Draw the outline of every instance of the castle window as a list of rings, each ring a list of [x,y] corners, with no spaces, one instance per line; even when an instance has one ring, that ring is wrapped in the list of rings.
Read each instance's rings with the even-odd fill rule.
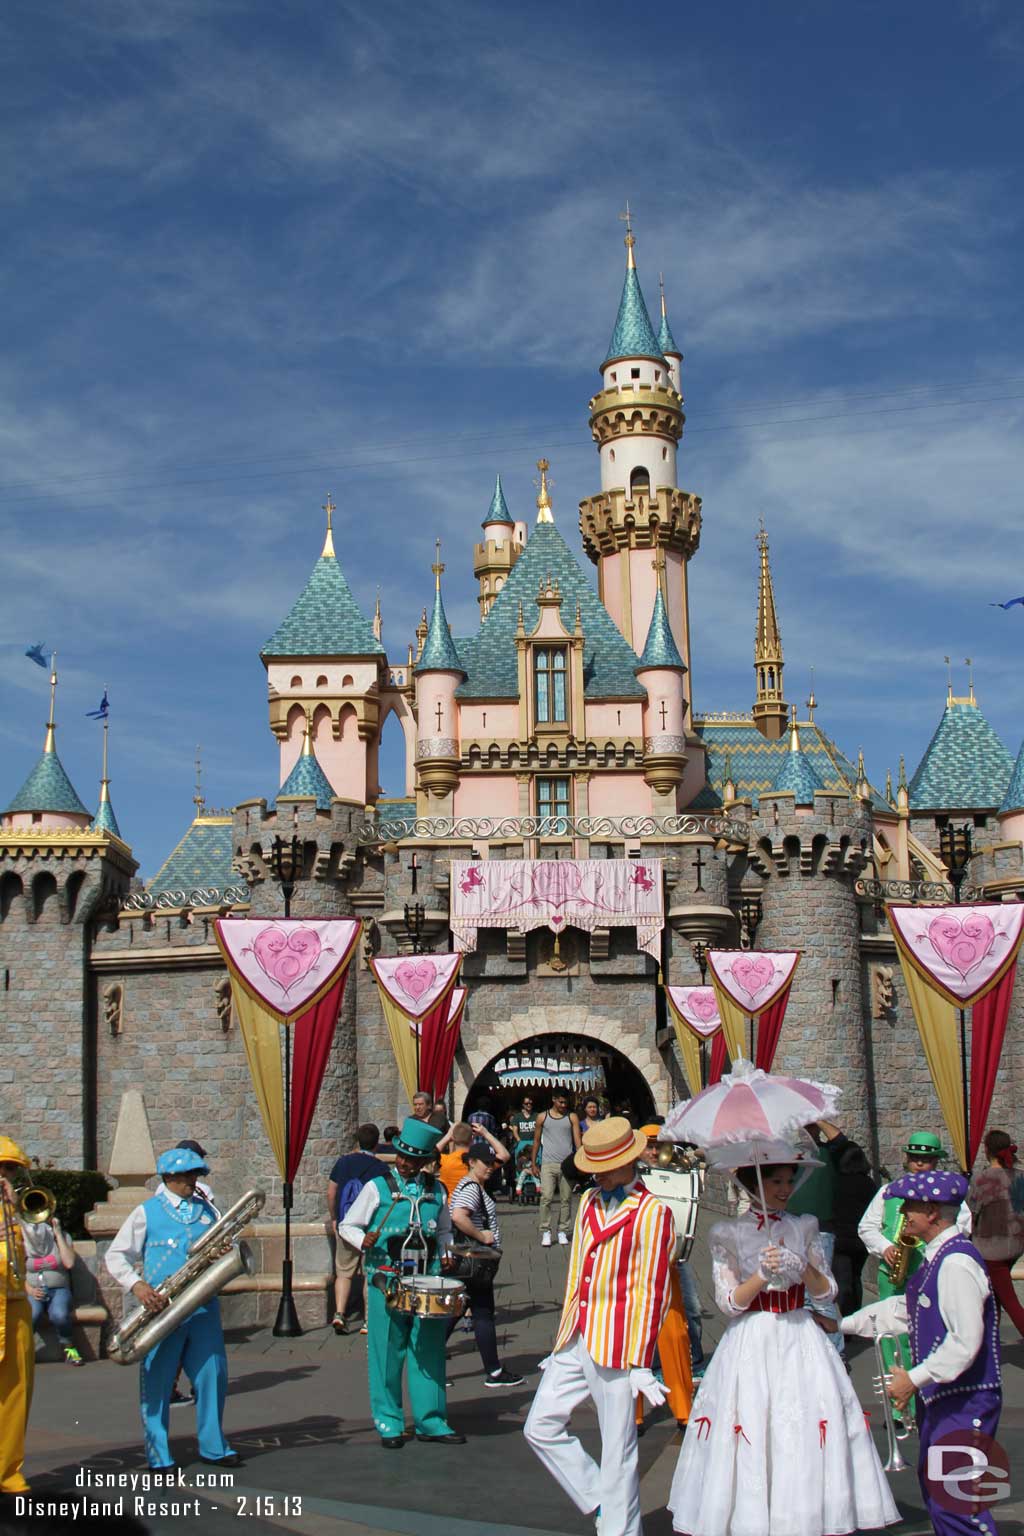
[[[661,374],[660,370],[655,369],[655,382],[657,383],[661,381]]]
[[[617,383],[617,371],[612,371],[610,375],[611,381],[613,383]]]
[[[328,679],[326,675],[322,674],[316,678],[316,686],[319,688],[328,686]]]
[[[648,469],[641,465],[632,471],[630,478],[630,491],[631,499],[635,499],[637,494],[650,495],[650,477]]]
[[[571,815],[570,794],[570,780],[563,777],[556,778],[538,777],[536,781],[536,814],[542,818],[561,818]],[[564,833],[569,830],[565,822],[560,820],[552,830],[557,833]]]
[[[561,648],[538,647],[534,650],[535,718],[538,724],[566,721],[566,651]]]
[[[640,369],[637,367],[630,369],[631,379],[635,380],[639,380],[640,376]]]
[[[290,686],[293,688],[302,688],[302,678],[298,675],[294,675],[291,679]]]
[[[354,684],[354,680],[352,674],[345,674],[342,679],[342,687],[352,687]]]

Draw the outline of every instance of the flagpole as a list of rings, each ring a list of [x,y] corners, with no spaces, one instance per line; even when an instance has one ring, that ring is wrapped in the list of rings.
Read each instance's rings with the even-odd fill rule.
[[[277,1315],[272,1332],[275,1337],[299,1337],[303,1332],[298,1317],[293,1294],[293,1265],[291,1247],[291,1216],[293,1197],[290,1161],[291,1091],[291,1024],[285,1024],[284,1124],[284,1179],[282,1187],[282,1198],[285,1220],[285,1245],[282,1266],[282,1292]],[[274,839],[273,852],[276,873],[280,882],[286,920],[290,919],[290,910],[300,855],[299,839],[293,835],[289,849],[279,836]]]

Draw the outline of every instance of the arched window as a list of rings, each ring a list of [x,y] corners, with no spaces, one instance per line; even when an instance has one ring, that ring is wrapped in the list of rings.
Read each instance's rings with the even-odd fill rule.
[[[328,679],[325,674],[321,674],[316,679],[316,686],[319,688],[328,686]]]
[[[631,499],[635,499],[638,494],[650,495],[650,475],[646,467],[640,465],[630,473],[630,489]]]
[[[352,674],[345,674],[342,679],[342,687],[345,688],[354,686],[354,679]]]
[[[298,675],[293,675],[290,681],[290,687],[295,688],[302,688],[302,678]]]

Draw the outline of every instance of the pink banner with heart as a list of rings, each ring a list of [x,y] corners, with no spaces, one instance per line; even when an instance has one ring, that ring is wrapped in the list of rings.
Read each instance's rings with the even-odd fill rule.
[[[1005,903],[933,906],[888,904],[887,917],[902,954],[909,960],[931,986],[956,1007],[968,1008],[996,986],[1015,959],[1024,933],[1024,903]]]
[[[461,954],[444,954],[384,958],[376,957],[370,963],[380,988],[408,1019],[415,1021],[422,1020],[447,993],[454,983],[461,961]]]
[[[712,986],[666,986],[666,992],[673,1011],[685,1025],[702,1040],[707,1040],[721,1029],[721,1019],[717,1000]]]
[[[280,1022],[287,1023],[311,1007],[330,989],[349,962],[361,927],[359,920],[347,919],[320,920],[271,918],[257,919],[225,919],[215,921],[215,936],[233,980]]]
[[[662,860],[643,859],[451,861],[450,925],[457,948],[466,952],[476,948],[479,928],[503,928],[526,932],[545,926],[557,934],[571,926],[591,933],[600,928],[635,927],[638,948],[659,960],[660,936],[664,923]]]
[[[708,966],[717,985],[742,1012],[749,1016],[758,1016],[772,1005],[791,983],[799,958],[799,951],[710,950],[707,957]]]

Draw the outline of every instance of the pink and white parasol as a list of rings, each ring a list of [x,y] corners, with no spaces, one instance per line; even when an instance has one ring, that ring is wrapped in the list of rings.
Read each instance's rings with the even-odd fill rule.
[[[665,1130],[674,1140],[691,1142],[708,1152],[760,1142],[777,1143],[796,1136],[805,1126],[821,1119],[833,1119],[842,1090],[830,1085],[767,1073],[741,1058],[720,1081],[675,1107],[666,1118]]]

